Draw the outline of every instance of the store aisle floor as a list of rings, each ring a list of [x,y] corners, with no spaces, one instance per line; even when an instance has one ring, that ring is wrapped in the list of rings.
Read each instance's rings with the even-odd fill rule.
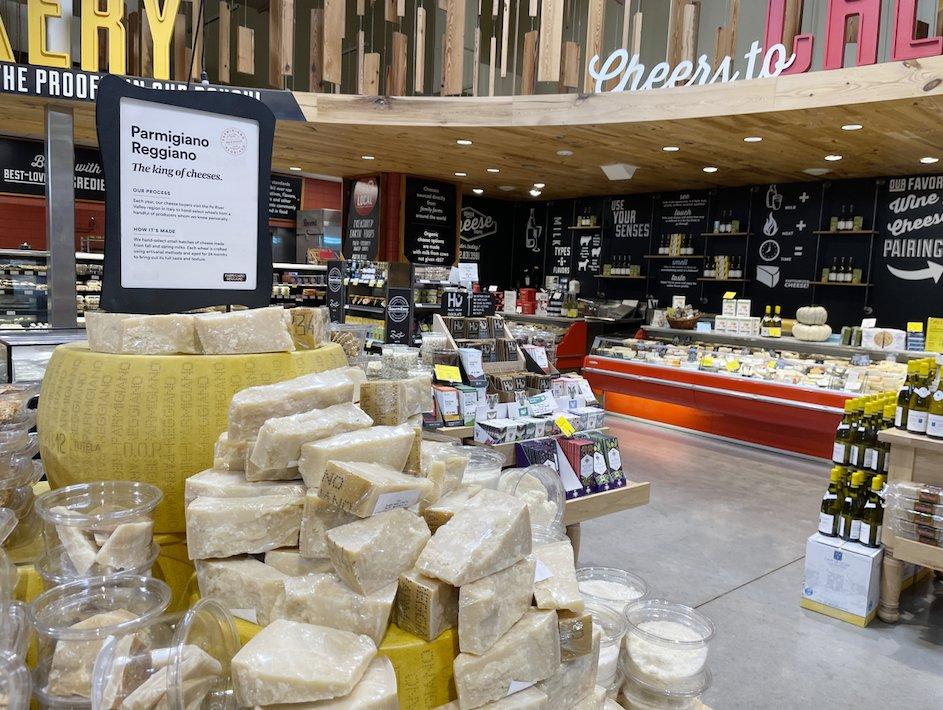
[[[583,524],[579,565],[610,565],[636,571],[648,581],[657,595],[697,607],[713,620],[717,629],[710,660],[715,683],[703,700],[714,710],[855,707],[861,710],[896,708],[939,710],[943,705],[943,583],[925,581],[901,595],[902,622],[889,626],[877,620],[863,629],[799,608],[806,539],[815,527],[822,492],[827,484],[828,464],[790,457],[612,417],[607,421],[621,441],[623,459],[632,479],[652,482],[652,497],[650,505]]]

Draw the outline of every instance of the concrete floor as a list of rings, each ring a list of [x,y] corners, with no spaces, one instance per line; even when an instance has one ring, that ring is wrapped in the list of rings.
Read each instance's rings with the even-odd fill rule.
[[[829,708],[935,710],[943,709],[943,583],[924,581],[901,595],[901,623],[890,626],[876,620],[865,630],[800,608],[806,538],[814,531],[829,468],[826,462],[815,462],[611,417],[608,422],[621,441],[622,456],[631,479],[652,482],[651,504],[583,524],[579,565],[610,565],[637,572],[648,581],[657,596],[696,607],[712,619],[717,629],[709,662],[715,681],[702,700],[714,710],[733,708]]]

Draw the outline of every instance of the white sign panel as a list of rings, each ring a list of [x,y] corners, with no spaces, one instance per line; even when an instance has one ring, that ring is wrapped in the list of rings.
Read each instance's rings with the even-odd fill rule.
[[[123,97],[120,103],[121,256],[121,287],[131,288],[252,290],[256,288],[258,236],[258,216],[259,124],[251,119],[210,113]]]

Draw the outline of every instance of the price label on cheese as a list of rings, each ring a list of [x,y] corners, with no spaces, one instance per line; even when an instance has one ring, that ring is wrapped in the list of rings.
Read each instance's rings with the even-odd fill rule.
[[[414,490],[410,491],[398,491],[379,495],[373,513],[374,515],[399,508],[408,508],[418,502],[420,495],[419,491]]]
[[[575,435],[575,430],[570,421],[565,416],[560,416],[555,419],[555,423],[563,435],[569,437]]]
[[[740,367],[739,361],[735,360],[729,360],[726,364],[727,371],[732,372],[736,372]]]
[[[549,567],[538,559],[537,558],[535,568],[534,583],[538,583],[547,579],[553,576],[552,572]]]
[[[732,291],[728,291],[723,294],[723,300],[730,300],[735,298],[736,296],[736,292]]]
[[[444,382],[461,383],[462,379],[460,370],[458,366],[450,365],[437,364],[434,366],[435,376],[438,381]]]
[[[924,325],[923,322],[907,322],[907,333],[922,333],[924,329]]]

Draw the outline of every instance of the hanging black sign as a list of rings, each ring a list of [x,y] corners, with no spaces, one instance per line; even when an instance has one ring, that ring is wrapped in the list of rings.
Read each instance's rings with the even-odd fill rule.
[[[468,313],[469,317],[481,317],[494,315],[496,310],[495,305],[494,294],[487,292],[480,292],[478,293],[472,293],[469,298]]]
[[[380,200],[380,177],[370,176],[351,181],[345,180],[344,187],[347,208],[344,217],[342,248],[344,256],[349,259],[371,261],[376,259],[378,254],[381,213]]]
[[[511,250],[513,227],[513,203],[477,197],[463,197],[460,228],[460,245],[459,262],[478,263],[479,281],[483,284],[505,286],[510,285],[512,270]]]
[[[463,317],[468,315],[468,294],[463,290],[454,289],[456,290],[445,290],[440,301],[440,314],[444,316],[457,317]]]
[[[295,220],[297,212],[301,209],[303,178],[276,174],[272,174],[270,179],[269,196],[269,219]]]
[[[573,202],[555,202],[550,204],[547,221],[548,225],[546,273],[550,276],[556,276],[562,279],[569,279],[573,271],[572,246],[572,236],[573,230],[568,229],[572,225],[573,215]]]
[[[436,266],[455,266],[458,250],[458,231],[456,221],[456,188],[454,184],[408,177],[405,180],[403,252],[406,259],[413,264]]]
[[[391,288],[387,292],[388,296],[386,311],[385,342],[392,344],[401,344],[412,345],[411,339],[413,315],[413,293],[411,288]]]
[[[43,141],[35,141],[0,138],[0,192],[11,194],[41,196],[45,195],[45,158]],[[74,183],[76,200],[104,201],[105,196],[105,185],[104,174],[99,151],[91,148],[75,147]]]
[[[703,255],[703,240],[700,236],[706,229],[709,205],[708,193],[704,191],[686,191],[663,195],[659,201],[659,214],[655,242],[667,244],[672,235],[681,235],[686,245],[693,250],[694,255]],[[671,305],[672,296],[684,295],[688,304],[697,306],[698,296],[698,278],[702,273],[704,260],[679,257],[671,260],[651,259],[649,264],[650,274],[657,284],[656,293],[660,305]]]
[[[548,212],[546,203],[538,204],[519,204],[515,206],[513,236],[513,258],[514,276],[509,285],[537,285],[543,282],[542,276],[547,248],[547,231],[546,224]]]
[[[345,262],[341,260],[330,260],[327,264],[327,279],[326,300],[331,322],[336,323],[343,323],[345,319],[346,290],[344,283]]]

